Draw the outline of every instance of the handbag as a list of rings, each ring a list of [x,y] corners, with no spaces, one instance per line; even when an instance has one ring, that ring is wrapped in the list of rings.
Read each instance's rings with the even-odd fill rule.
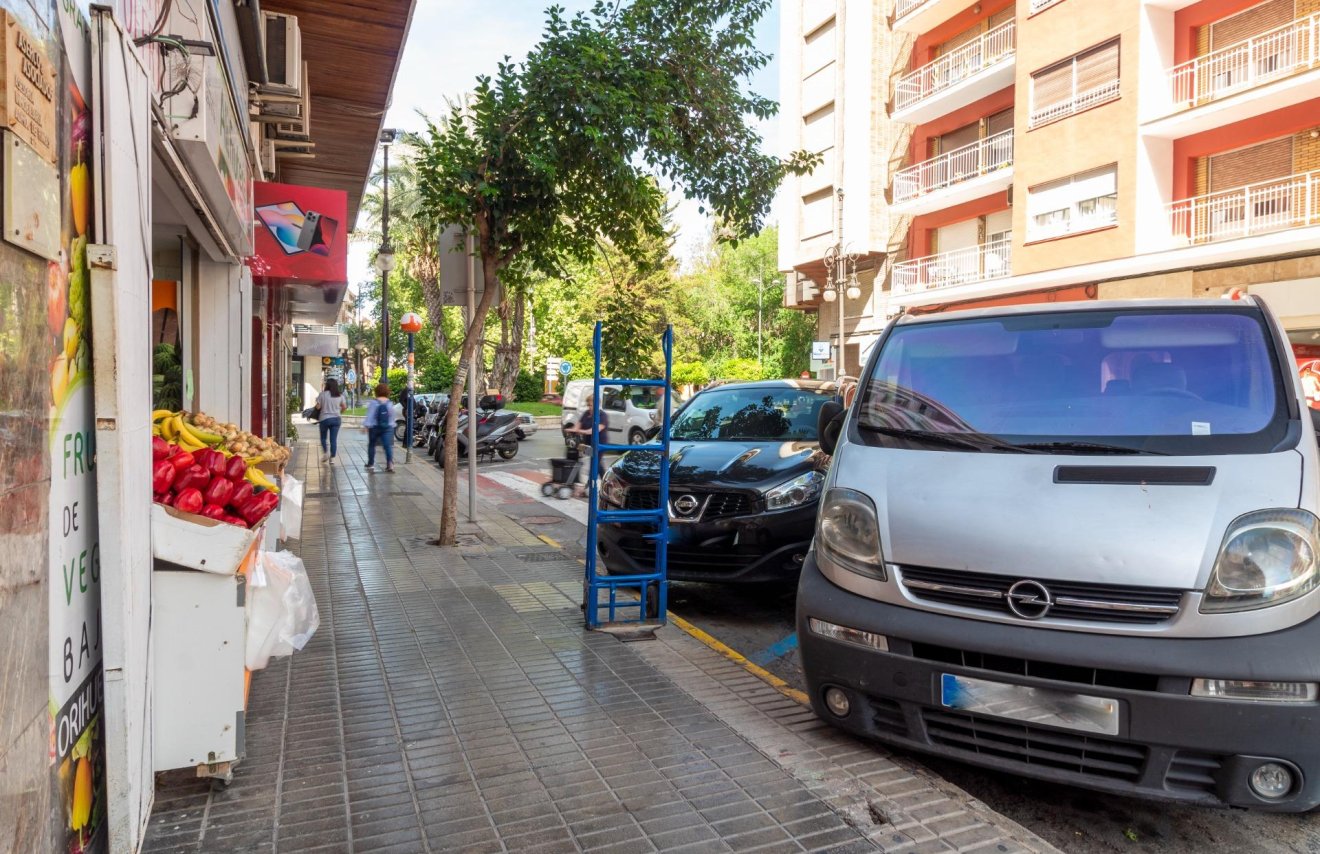
[[[302,414],[304,419],[315,422],[319,420],[319,410],[315,407],[310,407],[312,408],[305,409]]]

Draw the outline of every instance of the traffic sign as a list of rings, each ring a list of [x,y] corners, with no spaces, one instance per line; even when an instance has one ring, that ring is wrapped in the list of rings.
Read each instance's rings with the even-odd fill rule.
[[[566,377],[570,375],[572,371],[572,367],[571,363],[565,360],[560,363],[559,370],[562,375]]]

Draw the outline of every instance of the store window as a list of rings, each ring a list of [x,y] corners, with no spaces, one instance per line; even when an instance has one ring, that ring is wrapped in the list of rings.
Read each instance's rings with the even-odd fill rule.
[[[1119,94],[1119,40],[1116,39],[1031,74],[1031,108],[1029,118],[1029,128],[1034,128],[1063,118],[1117,98]]]
[[[1093,230],[1117,224],[1116,165],[1101,168],[1037,186],[1028,191],[1027,241],[1038,240]]]

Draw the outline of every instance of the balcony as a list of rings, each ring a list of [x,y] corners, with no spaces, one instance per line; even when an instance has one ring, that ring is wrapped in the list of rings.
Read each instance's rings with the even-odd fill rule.
[[[895,0],[893,30],[918,34],[928,32],[973,4],[967,0]]]
[[[983,244],[907,261],[894,266],[891,289],[895,295],[910,294],[1008,277],[1011,273],[1011,241],[1006,237]]]
[[[1320,169],[1174,202],[1168,207],[1171,230],[1176,241],[1185,244],[1204,244],[1236,239],[1301,227],[1320,225]]]
[[[1145,128],[1150,135],[1173,138],[1199,132],[1257,116],[1313,99],[1320,76],[1320,12],[1281,27],[1177,65],[1168,72],[1169,103],[1156,120],[1146,123]]]
[[[897,84],[892,119],[913,124],[924,123],[972,103],[1012,84],[1014,77],[1015,53],[1015,21],[1008,21],[903,77]]]
[[[1009,129],[897,172],[893,185],[893,208],[896,212],[913,215],[926,213],[983,197],[992,192],[1008,189],[1012,181],[1014,131]]]

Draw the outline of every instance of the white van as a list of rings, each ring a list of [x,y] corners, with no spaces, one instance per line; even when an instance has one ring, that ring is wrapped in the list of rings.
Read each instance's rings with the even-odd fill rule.
[[[1030,777],[1124,794],[1294,813],[1320,805],[1320,519],[1316,434],[1285,334],[1263,303],[1251,297],[1237,300],[1095,302],[996,308],[896,319],[876,345],[850,412],[835,404],[821,418],[842,420],[811,551],[801,575],[796,617],[803,667],[814,709],[824,720],[883,742]]]
[[[607,444],[643,444],[646,440],[646,432],[658,423],[657,389],[650,387],[631,388],[615,385],[606,385],[601,388],[602,410],[607,413],[608,427]],[[568,382],[563,392],[561,429],[576,427],[586,401],[592,393],[593,380],[581,379]]]

